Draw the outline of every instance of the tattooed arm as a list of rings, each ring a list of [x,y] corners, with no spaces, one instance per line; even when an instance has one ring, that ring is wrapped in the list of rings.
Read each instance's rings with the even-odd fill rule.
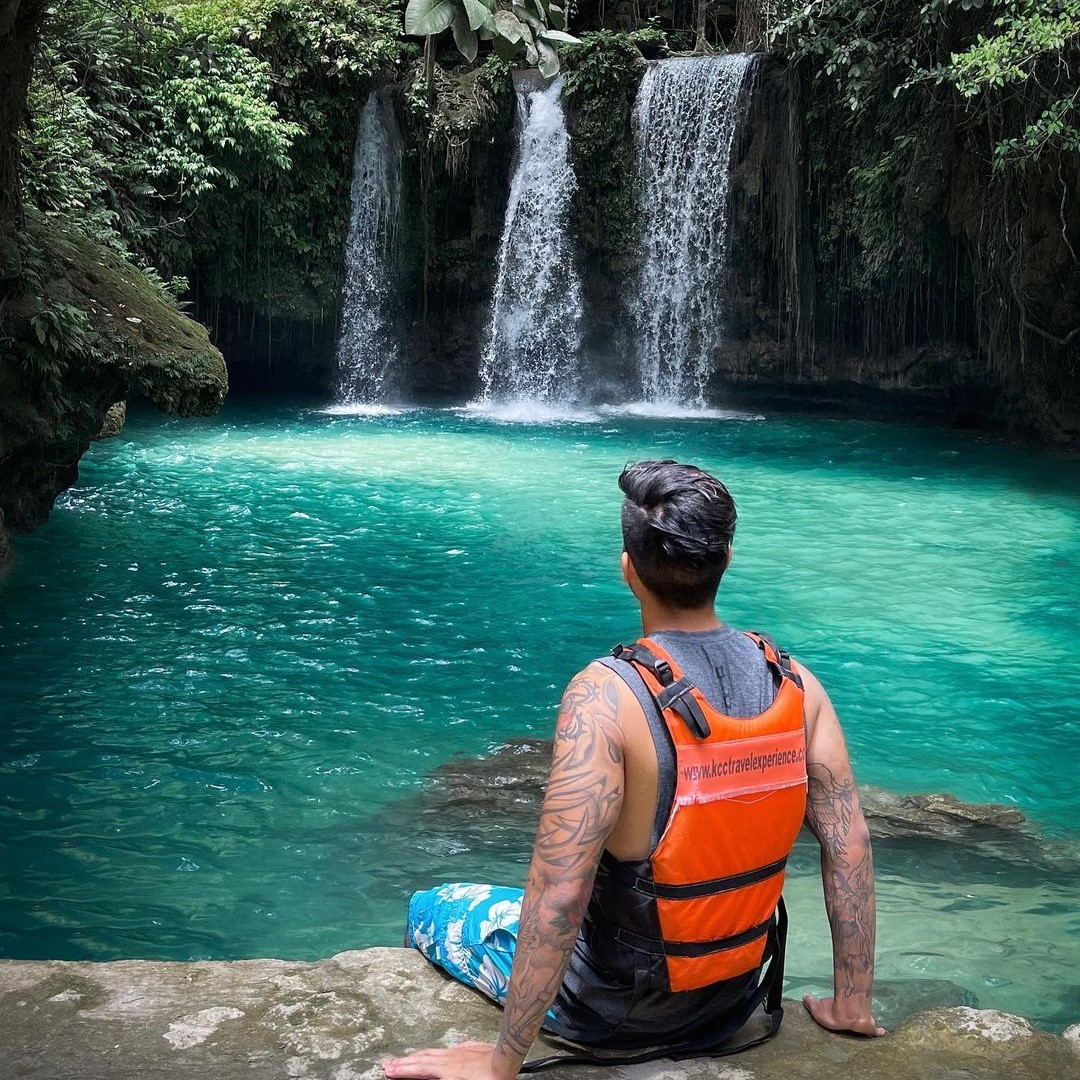
[[[577,676],[567,689],[559,712],[552,765],[524,895],[519,933],[502,1026],[494,1055],[498,1073],[504,1077],[515,1076],[560,986],[582,922],[604,845],[620,814],[624,792],[623,737],[617,720],[622,681],[603,665],[594,664]]]
[[[624,791],[623,738],[617,717],[622,696],[631,694],[621,679],[601,664],[593,664],[575,677],[564,694],[557,721],[553,760],[524,893],[516,948],[499,1038],[496,1044],[466,1043],[443,1050],[428,1050],[382,1063],[387,1077],[444,1080],[511,1080],[517,1073],[559,989],[583,919],[604,845],[621,812]]]
[[[834,973],[834,997],[820,1000],[807,994],[804,1005],[821,1027],[876,1036],[886,1033],[872,1020],[872,997],[876,927],[875,889],[870,836],[861,808],[845,741],[835,710],[819,681],[803,667],[808,735],[807,762],[808,783],[806,823],[821,845],[821,868],[824,896],[832,937]]]

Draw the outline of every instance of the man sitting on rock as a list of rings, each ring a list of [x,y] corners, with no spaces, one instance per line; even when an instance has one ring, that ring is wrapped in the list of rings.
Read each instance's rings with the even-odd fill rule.
[[[875,932],[875,901],[871,846],[840,724],[818,679],[763,636],[740,633],[719,621],[714,607],[718,584],[731,559],[736,510],[725,485],[698,468],[665,460],[630,465],[622,474],[623,577],[641,606],[643,639],[587,666],[567,687],[558,715],[553,760],[525,890],[457,883],[414,895],[410,903],[408,941],[434,963],[505,1007],[498,1042],[425,1050],[382,1064],[390,1078],[509,1080],[518,1073],[540,1028],[595,1049],[667,1046],[671,1054],[716,1053],[764,1003],[767,1037],[779,1028],[785,919],[781,897],[786,861],[804,820],[820,842],[822,879],[833,944],[834,997],[803,999],[812,1017],[826,1029],[882,1035],[871,1014]]]

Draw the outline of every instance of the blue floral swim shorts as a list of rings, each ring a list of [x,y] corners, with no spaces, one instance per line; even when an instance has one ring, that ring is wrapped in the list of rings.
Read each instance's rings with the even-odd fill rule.
[[[408,941],[429,960],[459,981],[480,991],[500,1005],[504,1005],[517,937],[523,893],[522,889],[470,883],[447,883],[437,888],[414,893],[409,902]],[[548,1017],[555,1020],[555,1014],[549,1010]]]

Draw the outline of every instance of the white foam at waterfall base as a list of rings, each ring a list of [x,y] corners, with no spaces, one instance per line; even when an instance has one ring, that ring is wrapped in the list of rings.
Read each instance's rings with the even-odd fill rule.
[[[592,423],[602,419],[597,411],[554,402],[549,402],[526,399],[513,399],[493,401],[479,401],[449,410],[468,416],[473,416],[501,423],[518,424]]]
[[[342,330],[337,353],[338,370],[336,400],[340,405],[355,406],[380,402],[386,393],[389,373],[398,355],[392,316],[393,290],[397,277],[397,248],[401,217],[402,144],[390,104],[381,91],[371,93],[361,113],[355,145],[350,224],[345,253],[346,274],[342,306]]]
[[[638,191],[643,219],[644,263],[629,306],[639,357],[642,391],[646,402],[704,406],[713,352],[724,334],[724,280],[728,248],[728,198],[730,154],[738,119],[740,92],[753,59],[748,53],[702,58],[677,58],[653,63],[641,83],[632,116]]]
[[[325,415],[340,416],[395,416],[409,410],[408,406],[374,402],[370,403],[358,402],[347,402],[328,406],[316,411]]]
[[[566,229],[566,219],[576,182],[569,156],[570,144],[561,101],[562,77],[545,84],[520,78],[516,80],[517,159],[512,179],[500,249],[490,323],[481,362],[482,403],[504,402],[561,404],[574,401],[577,395],[582,313],[581,285]]]

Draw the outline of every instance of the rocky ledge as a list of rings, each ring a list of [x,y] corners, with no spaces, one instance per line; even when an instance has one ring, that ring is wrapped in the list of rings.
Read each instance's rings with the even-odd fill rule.
[[[211,415],[221,406],[228,385],[223,357],[211,343],[205,328],[183,315],[141,271],[95,241],[31,214],[24,234],[36,285],[0,304],[0,563],[7,551],[6,532],[26,532],[46,521],[56,497],[76,482],[80,458],[95,438],[117,434],[122,426],[124,402],[142,396],[162,411],[180,416]]]
[[[410,950],[379,948],[345,953],[314,963],[261,960],[204,963],[0,961],[0,1074],[7,1080],[141,1080],[275,1078],[378,1079],[381,1058],[419,1047],[495,1037],[500,1013],[479,995],[446,979]],[[1080,1065],[1079,1026],[1060,1037],[1035,1030],[1024,1018],[961,1006],[916,1013],[879,1041],[832,1035],[817,1028],[797,1003],[790,1003],[784,1026],[776,1040],[735,1058],[599,1068],[557,1068],[546,1074],[557,1080],[741,1080],[774,1077],[818,1079],[833,1075],[894,1080],[956,1077],[1025,1080],[1076,1075]],[[534,1055],[562,1048],[543,1039]]]

